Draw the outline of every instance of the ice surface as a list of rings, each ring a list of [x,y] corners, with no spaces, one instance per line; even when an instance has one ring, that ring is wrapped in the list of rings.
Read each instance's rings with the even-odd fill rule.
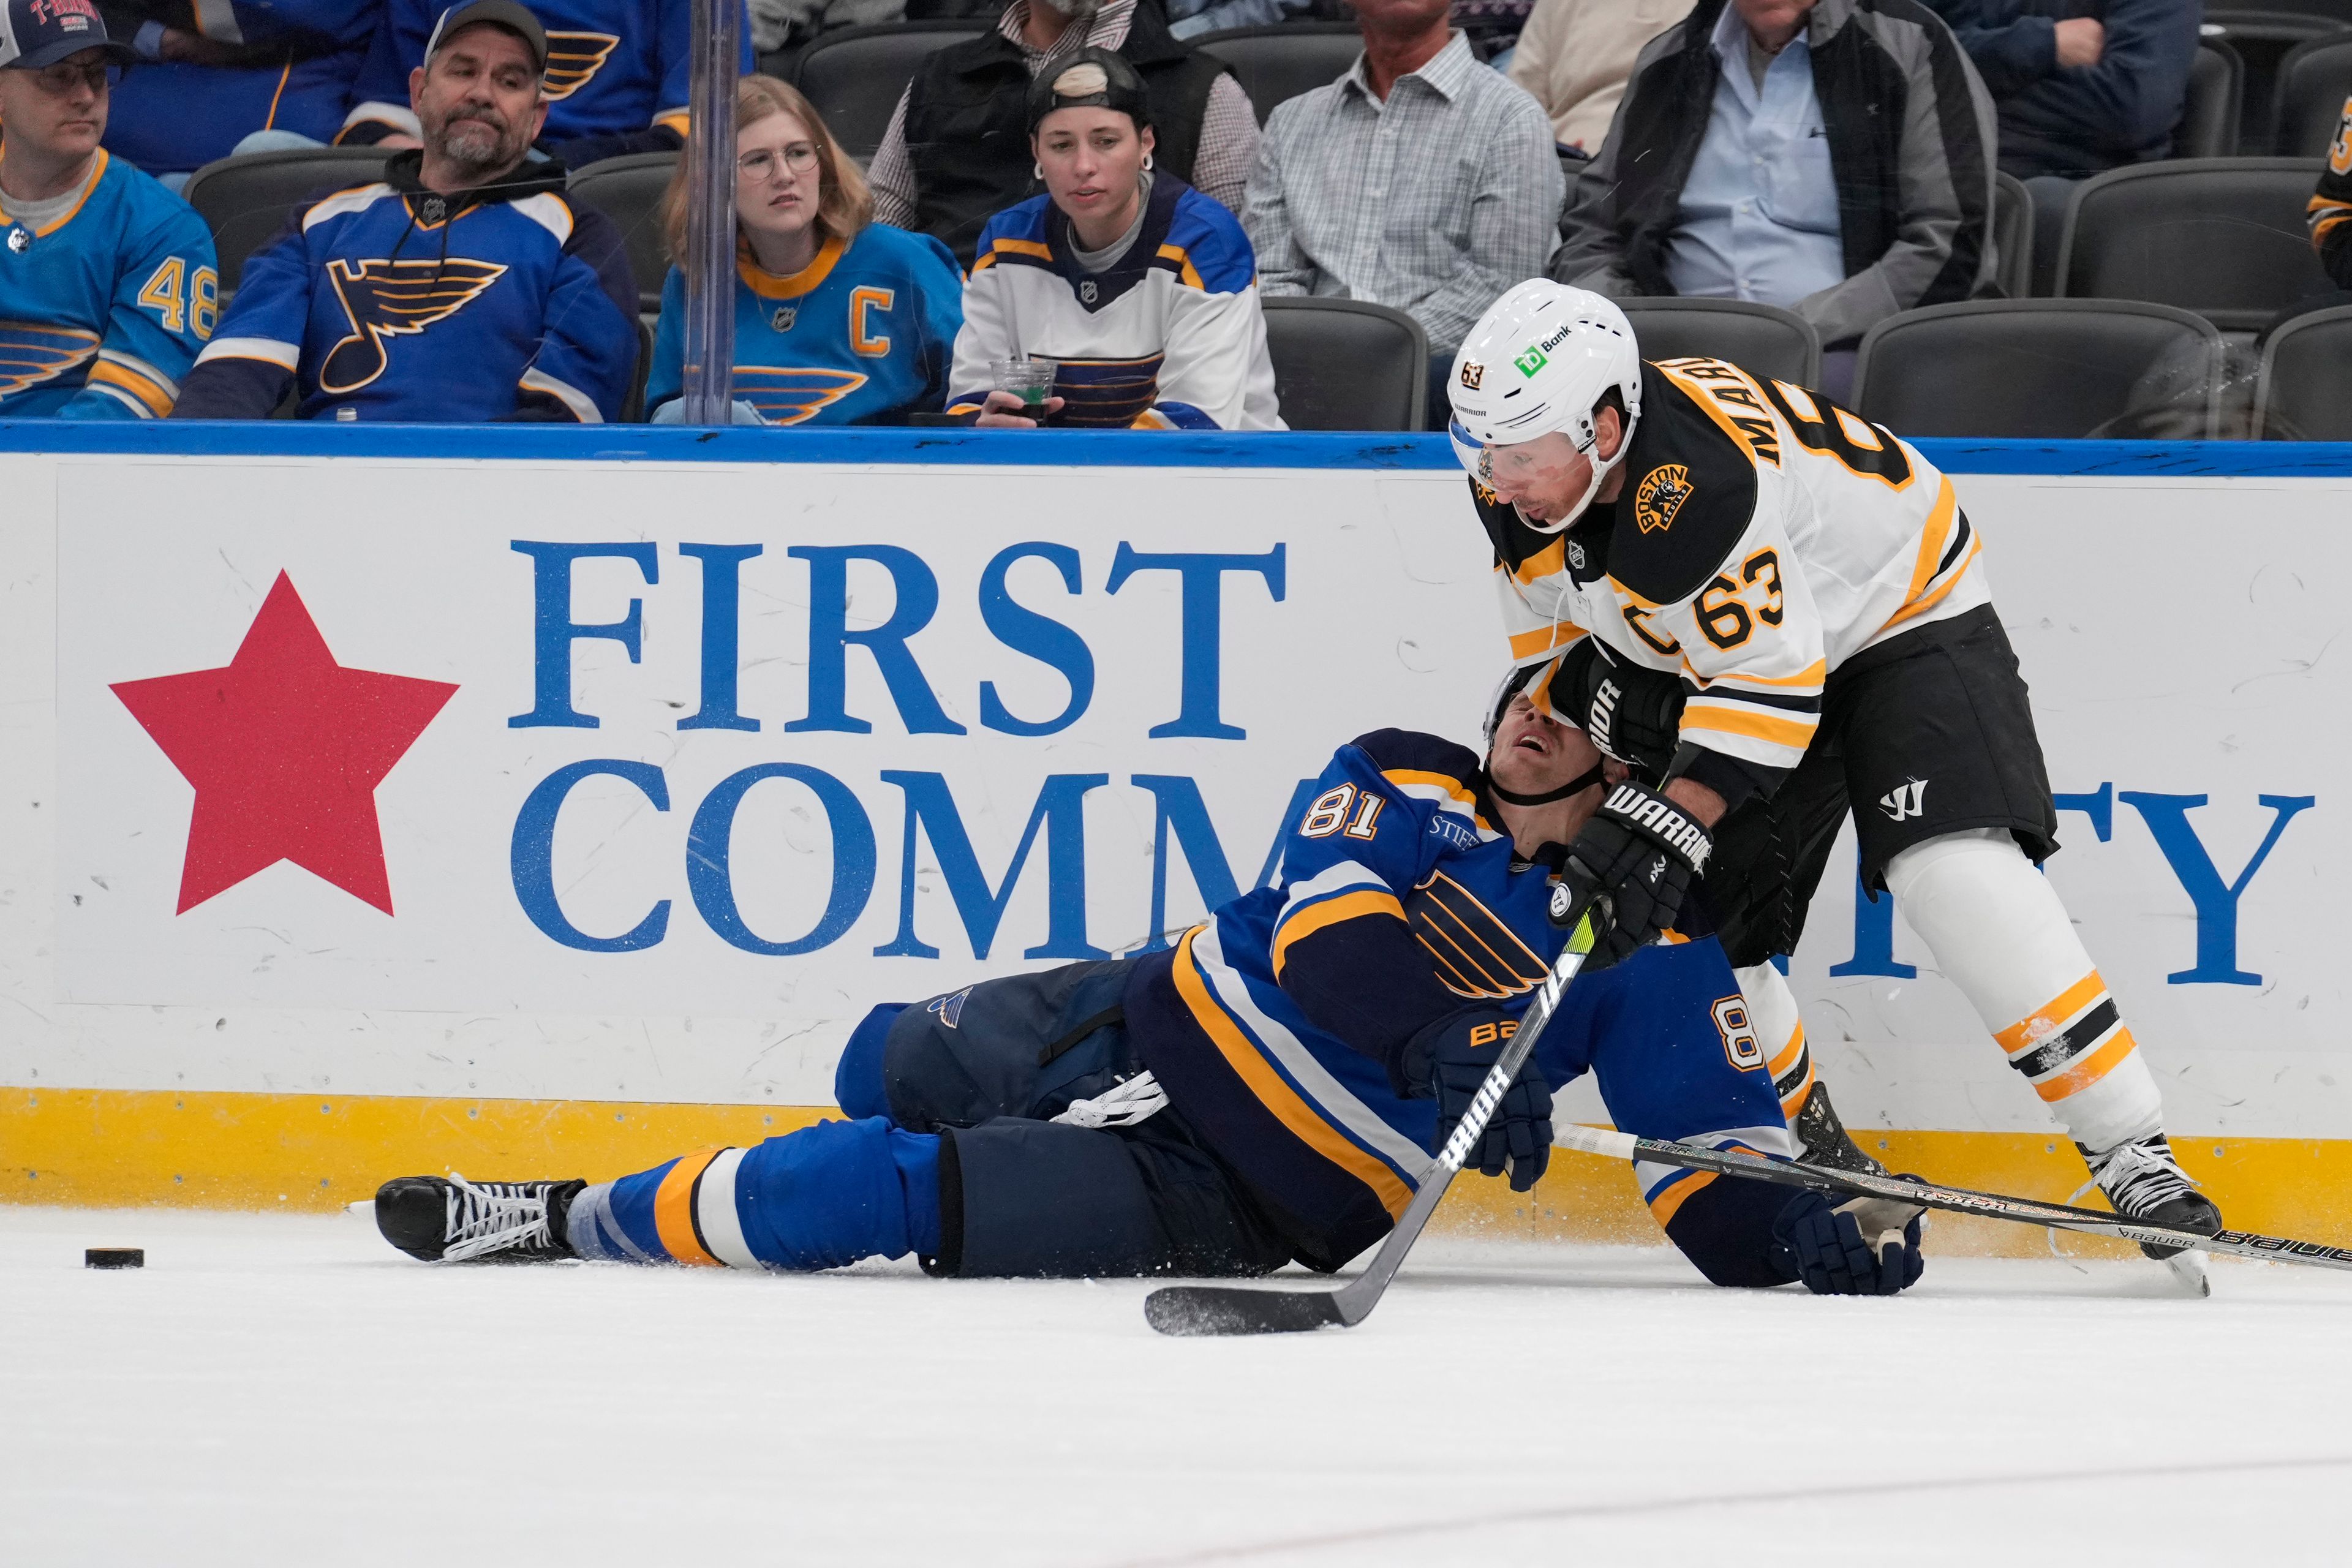
[[[671,1565],[726,1552],[733,1562],[1062,1564],[1731,1563],[2344,1563],[2352,1278],[2220,1260],[2210,1300],[2179,1300],[2154,1264],[1937,1259],[1922,1287],[1892,1302],[1713,1290],[1666,1250],[1511,1247],[1434,1237],[1359,1330],[1256,1341],[1161,1340],[1143,1324],[1144,1283],[940,1282],[896,1267],[804,1279],[613,1266],[435,1269],[392,1254],[364,1218],[0,1209],[0,1563]],[[143,1272],[87,1272],[82,1247],[144,1246]]]

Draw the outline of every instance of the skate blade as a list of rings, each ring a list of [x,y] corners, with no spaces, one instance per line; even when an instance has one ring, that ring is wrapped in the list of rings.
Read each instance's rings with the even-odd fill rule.
[[[2186,1291],[2201,1299],[2210,1297],[2210,1285],[2206,1257],[2202,1252],[2186,1248],[2162,1260],[2165,1267]]]

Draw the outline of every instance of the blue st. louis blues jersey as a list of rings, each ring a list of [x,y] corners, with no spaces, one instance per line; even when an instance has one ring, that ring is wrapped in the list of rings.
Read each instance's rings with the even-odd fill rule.
[[[39,227],[0,222],[0,417],[160,418],[171,413],[191,363],[213,331],[218,309],[215,247],[205,224],[188,206],[146,174],[100,150],[84,195],[63,216]]]
[[[1305,1260],[1334,1268],[1384,1235],[1433,1167],[1434,1101],[1409,1096],[1398,1074],[1402,1047],[1412,1029],[1481,1008],[1500,1023],[1518,1016],[1567,940],[1546,916],[1551,880],[1491,826],[1475,755],[1434,736],[1384,730],[1339,749],[1303,816],[1288,827],[1280,881],[1224,905],[1129,992],[1128,1022],[1144,1058],[1176,1106],[1266,1202]],[[1788,1131],[1738,984],[1714,939],[1654,945],[1573,984],[1537,1047],[1537,1064],[1555,1088],[1592,1070],[1617,1126],[1638,1134],[1788,1156]],[[1713,1177],[1644,1165],[1635,1173],[1659,1222],[1711,1278],[1737,1278],[1764,1249],[1766,1231],[1744,1206],[1729,1238],[1695,1205],[1692,1224],[1679,1216]]]
[[[384,16],[384,0],[205,0],[187,20],[211,43],[230,47],[244,64],[227,65],[142,60],[113,91],[103,144],[151,173],[190,171],[231,154],[239,140],[258,130],[281,130],[320,141],[332,140],[344,121],[354,79]],[[168,19],[178,6],[149,0],[132,9]],[[152,20],[139,30],[143,53],[146,36],[159,25]]]
[[[782,278],[761,270],[746,258],[739,258],[734,321],[734,397],[751,403],[771,425],[869,423],[907,408],[939,409],[961,312],[961,279],[946,247],[934,237],[870,224],[846,242],[827,237],[807,268]],[[685,299],[684,276],[674,268],[666,279],[645,405],[649,416],[681,393]]]
[[[692,37],[690,0],[533,0],[530,8],[546,31],[549,57],[543,82],[549,110],[541,140],[555,146],[591,137],[607,142],[566,156],[574,168],[593,158],[682,146],[687,128]],[[391,132],[416,136],[419,127],[409,105],[408,73],[419,66],[435,25],[454,0],[390,0],[386,17],[353,86],[342,142],[373,142]],[[748,17],[741,25],[740,72],[755,69]]]
[[[190,374],[179,414],[184,417],[262,417],[271,412],[291,377],[299,380],[299,416],[461,423],[533,417],[590,424],[617,418],[638,354],[635,289],[618,233],[603,215],[569,203],[559,165],[529,162],[502,184],[445,197],[415,184],[419,153],[411,150],[392,159],[383,180],[343,191],[297,211],[282,237],[247,260],[238,292],[216,336]]]

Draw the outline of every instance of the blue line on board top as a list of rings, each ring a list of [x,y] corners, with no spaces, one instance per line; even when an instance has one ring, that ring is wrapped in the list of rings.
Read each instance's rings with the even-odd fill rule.
[[[910,427],[719,428],[649,426],[348,424],[302,421],[196,422],[0,420],[0,454],[182,456],[216,458],[321,458],[464,461],[593,461],[1081,467],[1445,470],[1455,467],[1446,438],[1435,434],[1149,432],[1055,430],[1031,432]],[[1950,473],[2095,477],[2352,478],[2352,443],[2063,441],[1922,438],[1914,443],[1931,461]]]

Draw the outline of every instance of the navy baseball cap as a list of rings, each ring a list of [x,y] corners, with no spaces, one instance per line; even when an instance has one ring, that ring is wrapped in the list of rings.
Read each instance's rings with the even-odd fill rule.
[[[428,63],[445,41],[467,27],[479,24],[493,25],[521,38],[531,51],[538,68],[545,72],[550,50],[543,26],[534,14],[516,0],[472,0],[448,7],[440,16],[427,42],[424,58]]]
[[[88,49],[100,48],[115,63],[128,64],[136,59],[134,49],[110,39],[94,0],[7,0],[0,9],[0,67],[39,70]]]

